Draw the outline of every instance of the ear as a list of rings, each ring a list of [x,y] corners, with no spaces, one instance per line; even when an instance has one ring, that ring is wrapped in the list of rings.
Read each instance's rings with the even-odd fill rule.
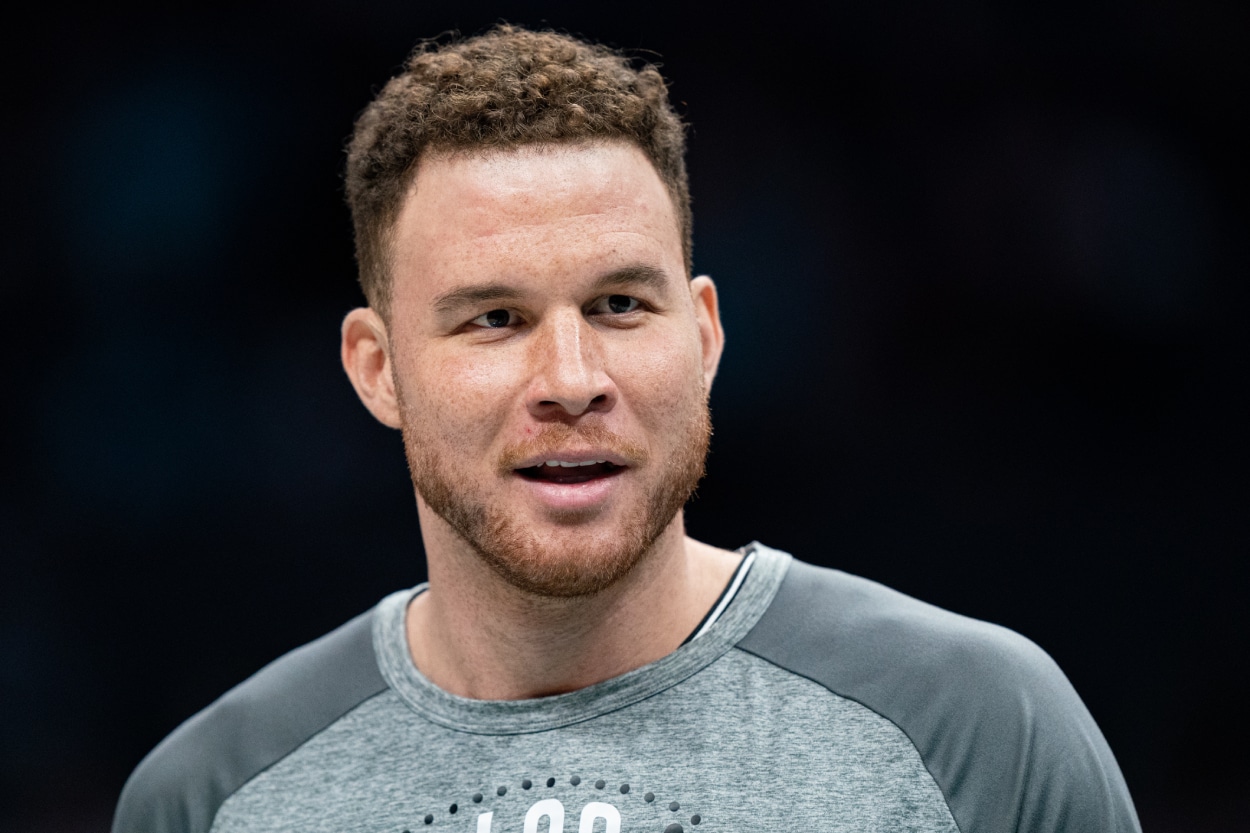
[[[724,348],[724,334],[720,318],[716,287],[709,276],[703,275],[693,279],[690,284],[696,319],[700,334],[705,385],[709,392]]]
[[[400,427],[399,410],[392,370],[387,327],[379,315],[372,308],[357,308],[348,313],[342,324],[341,359],[345,370],[363,405],[383,424],[393,428]]]

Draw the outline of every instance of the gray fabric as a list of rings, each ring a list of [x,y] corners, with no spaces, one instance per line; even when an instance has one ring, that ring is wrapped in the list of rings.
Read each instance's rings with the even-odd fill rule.
[[[919,831],[957,831],[939,791],[908,739],[886,720],[850,700],[830,696],[823,687],[733,649],[699,673],[648,698],[585,722],[539,732],[508,734],[460,732],[427,722],[391,693],[375,697],[247,785],[223,805],[212,833],[342,833],[432,831],[522,833],[526,818],[540,800],[557,799],[565,817],[564,831],[582,831],[579,821],[591,801],[610,805],[621,820],[619,829],[600,821],[597,831],[660,832],[677,823],[688,833]],[[499,716],[483,708],[493,733]],[[546,820],[536,829],[549,833]]]
[[[969,810],[975,791],[1013,788],[985,770],[1013,754],[1024,762],[1025,787],[1011,794],[1043,806],[1086,806],[1078,776],[1120,783],[1111,757],[1059,779],[1068,748],[1030,735],[1001,735],[1005,729],[1039,725],[1010,708],[1033,709],[1034,694],[1012,690],[1015,684],[1067,691],[1041,700],[1074,709],[1083,732],[1098,734],[1061,674],[1030,643],[999,629],[929,608],[869,582],[799,564],[785,554],[754,544],[757,559],[733,601],[705,634],[651,665],[576,692],[526,701],[479,701],[456,697],[436,688],[414,667],[407,648],[403,616],[417,588],[384,598],[371,620],[372,648],[360,643],[370,624],[361,618],[349,625],[359,657],[350,661],[336,646],[309,646],[321,675],[338,676],[342,664],[373,662],[382,675],[350,697],[337,697],[338,719],[291,721],[284,714],[312,683],[308,676],[263,672],[225,698],[251,702],[249,709],[212,707],[154,752],[128,785],[114,831],[205,830],[179,821],[185,806],[212,817],[211,833],[463,831],[481,833],[772,831],[1001,831],[1030,828],[1004,816],[998,796],[983,796],[993,812]],[[958,699],[979,684],[1004,692],[988,708],[973,698],[971,714]],[[1049,830],[1122,829],[1086,826],[1087,815],[1044,819]],[[940,699],[950,711],[938,721],[925,698]],[[167,776],[160,762],[199,763]],[[1032,784],[1076,792],[1033,796]],[[1068,742],[1072,733],[1047,724],[1039,727]],[[926,692],[909,698],[885,683]],[[275,732],[282,742],[257,739]]]
[[[222,802],[261,771],[288,754],[357,705],[387,688],[373,655],[370,610],[327,635],[275,661],[179,727],[143,760],[123,789],[113,823],[113,833],[202,833],[208,831]]]
[[[1134,807],[1114,757],[1085,706],[1054,662],[1032,642],[1006,629],[950,613],[861,578],[795,562],[772,607],[739,647],[820,684],[839,695],[864,704],[902,729],[915,745],[943,792],[962,833],[1001,831],[1140,831]]]
[[[600,715],[621,709],[680,683],[724,654],[754,626],[775,595],[791,558],[771,550],[767,558],[757,560],[731,604],[707,632],[656,662],[587,688],[558,696],[516,701],[482,701],[458,697],[441,690],[420,673],[411,660],[404,629],[404,611],[410,599],[425,586],[393,594],[381,602],[374,627],[374,647],[382,672],[393,689],[413,711],[435,724],[460,731],[481,734],[507,734],[544,731],[590,720]]]
[[[953,831],[957,830],[939,790],[907,736],[879,715],[808,680],[734,648],[768,608],[791,562],[788,556],[763,548],[732,604],[703,636],[649,666],[576,692],[526,701],[476,701],[449,695],[426,680],[411,662],[404,635],[404,613],[414,591],[392,595],[377,608],[374,649],[391,690],[366,702],[241,788],[219,810],[212,833],[401,831],[423,829],[453,831],[662,831],[679,828],[692,831]],[[538,816],[546,810],[564,816],[564,826]]]

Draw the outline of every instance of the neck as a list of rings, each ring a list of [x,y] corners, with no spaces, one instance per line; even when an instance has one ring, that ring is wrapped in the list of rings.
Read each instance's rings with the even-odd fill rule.
[[[509,700],[546,696],[579,689],[648,664],[674,651],[699,623],[728,582],[741,556],[686,538],[680,511],[635,568],[607,589],[590,596],[567,598],[539,597],[508,584],[429,510],[420,512],[431,586],[410,604],[406,625],[410,653],[417,667],[430,681],[452,694],[475,699]]]

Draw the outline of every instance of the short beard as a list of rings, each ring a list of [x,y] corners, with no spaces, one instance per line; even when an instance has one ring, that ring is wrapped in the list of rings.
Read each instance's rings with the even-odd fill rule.
[[[617,530],[593,538],[577,530],[580,513],[573,511],[563,521],[573,543],[540,539],[516,517],[500,507],[487,505],[473,494],[472,484],[455,481],[451,469],[420,438],[406,407],[401,406],[404,445],[412,479],[418,494],[505,582],[522,591],[539,597],[570,598],[596,595],[618,582],[640,563],[691,496],[703,476],[712,432],[706,390],[684,426],[685,435],[668,461],[662,461],[663,473],[637,506],[631,509]],[[512,476],[510,463],[537,456],[541,450],[567,447],[574,437],[594,447],[620,453],[639,464],[646,461],[645,451],[595,423],[573,426],[554,422],[520,446],[504,453],[500,474]]]

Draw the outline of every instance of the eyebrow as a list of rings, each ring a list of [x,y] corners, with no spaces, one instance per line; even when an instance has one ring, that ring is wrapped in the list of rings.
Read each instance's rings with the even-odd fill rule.
[[[464,287],[449,291],[436,298],[433,306],[436,312],[441,314],[453,312],[464,306],[470,306],[490,301],[510,301],[515,300],[521,296],[521,292],[515,288],[502,284],[483,284]]]
[[[432,305],[436,313],[447,314],[466,306],[475,306],[486,302],[515,301],[523,295],[522,291],[506,284],[491,283],[472,285],[455,289],[438,296]],[[596,279],[591,288],[597,291],[641,285],[662,293],[668,286],[668,276],[663,270],[646,264],[634,264],[605,274]]]
[[[622,268],[606,274],[597,279],[593,286],[596,291],[633,285],[641,285],[658,292],[664,292],[668,286],[668,276],[663,270],[653,266],[642,264],[637,264]]]

